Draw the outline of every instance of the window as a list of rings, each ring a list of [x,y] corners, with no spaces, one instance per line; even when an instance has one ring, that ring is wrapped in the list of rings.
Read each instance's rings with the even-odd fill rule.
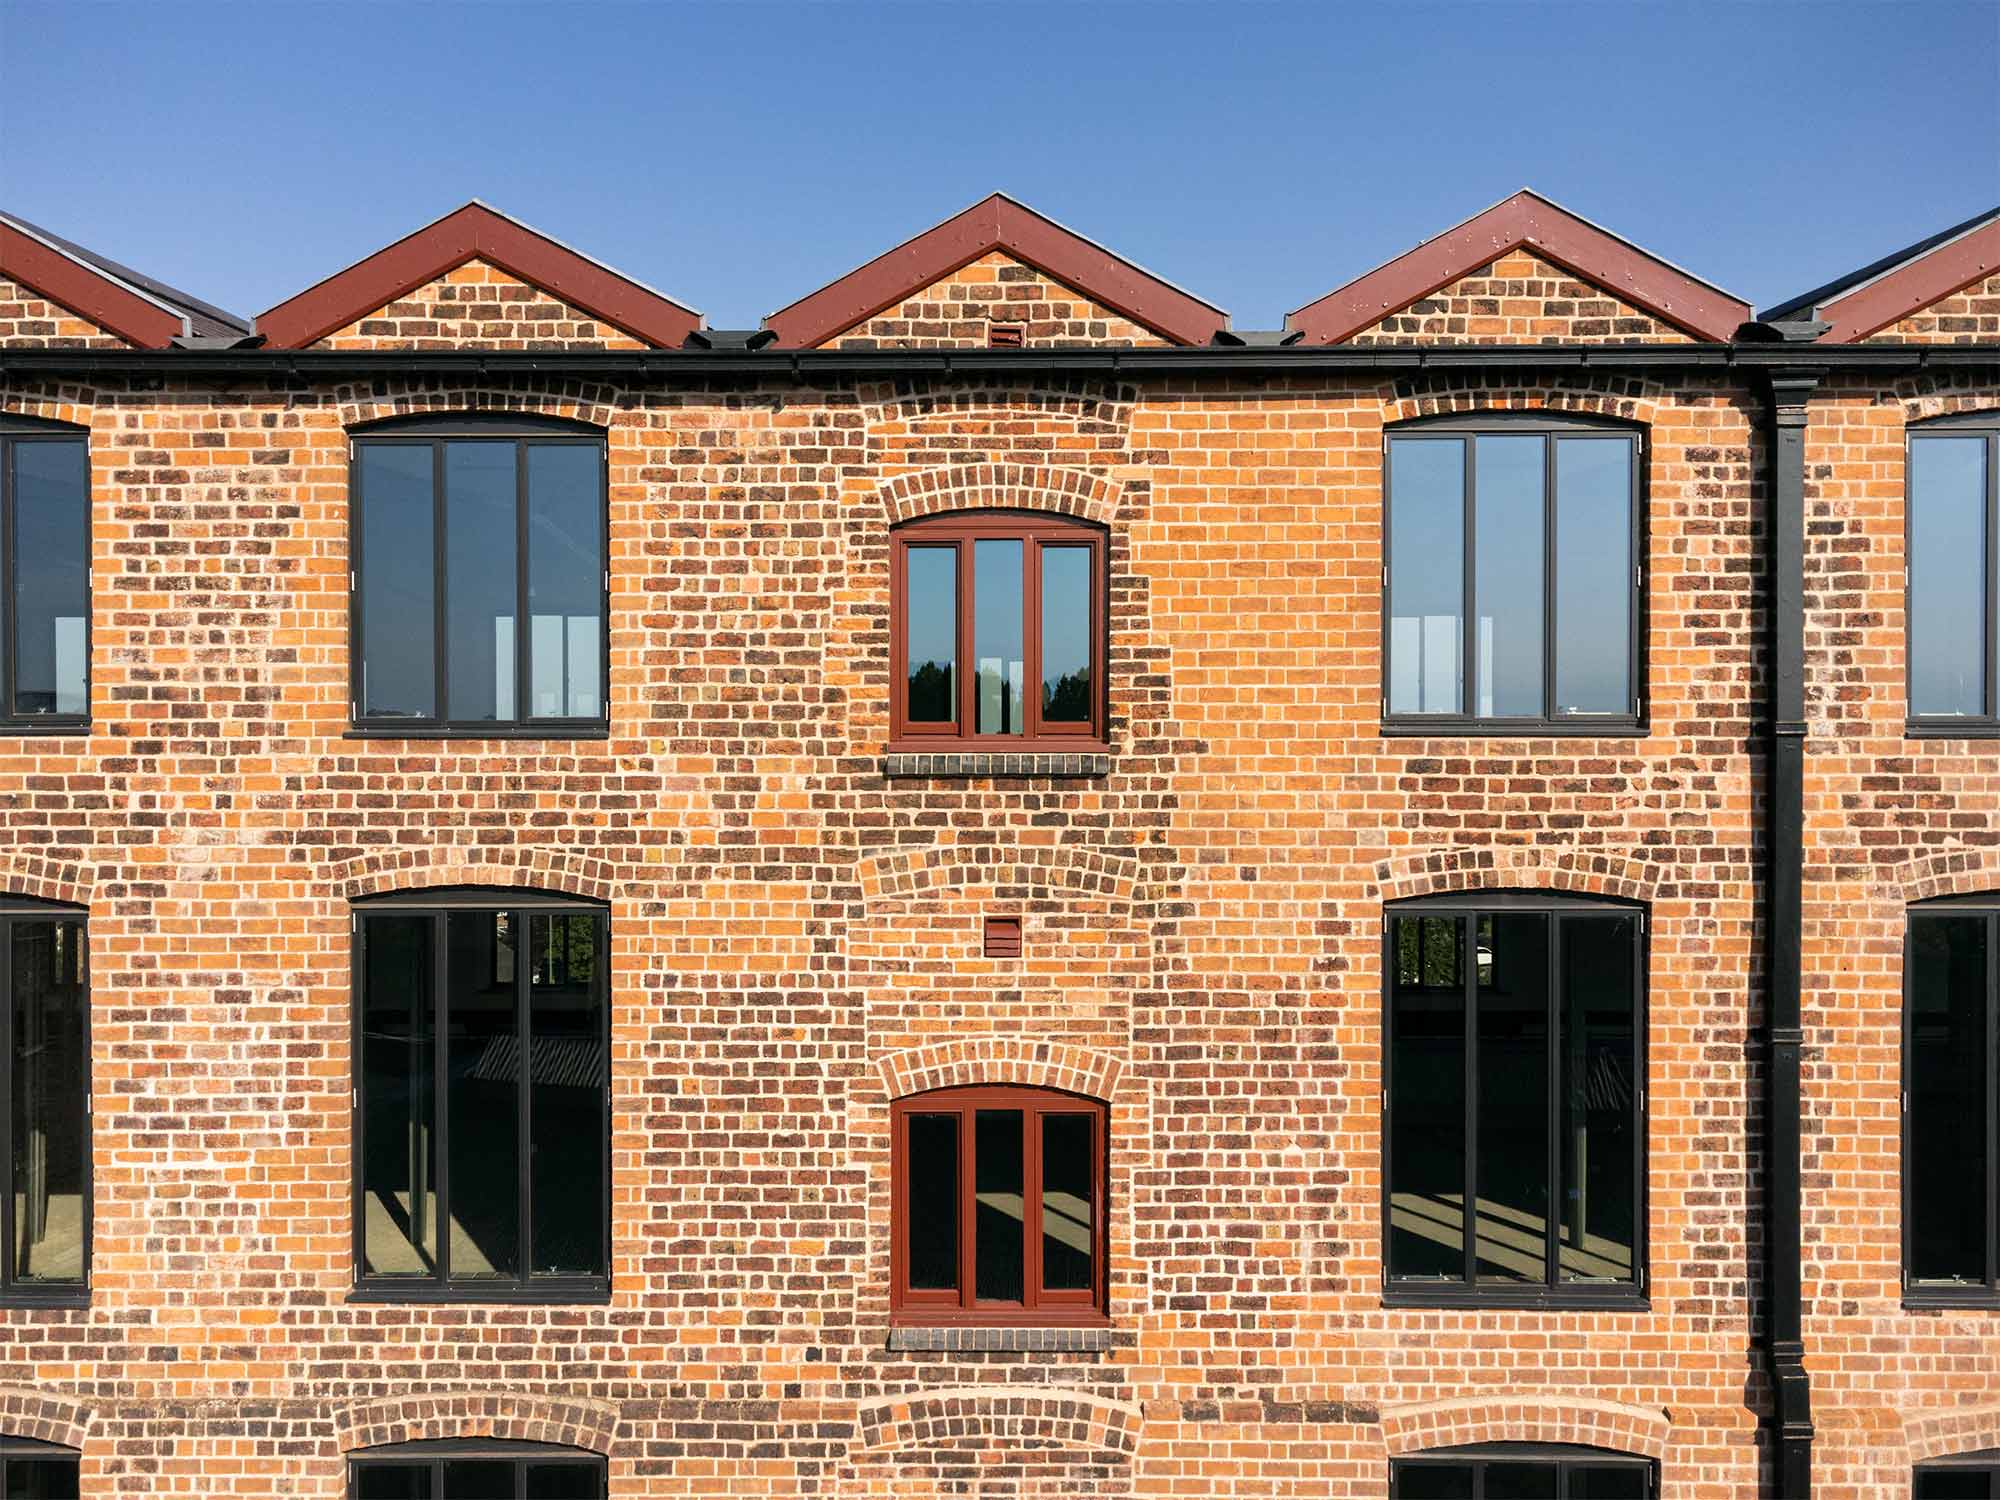
[[[90,506],[87,434],[81,427],[0,416],[0,724],[13,731],[77,729],[88,723]]]
[[[892,1316],[900,1323],[1054,1324],[1104,1322],[1106,1110],[1094,1101],[1050,1090],[994,1087],[939,1090],[898,1100],[892,1107],[893,1260]]]
[[[353,443],[353,710],[357,729],[409,735],[598,733],[605,729],[607,575],[604,442],[597,430],[557,421],[463,419],[373,426]]]
[[[599,1455],[547,1444],[477,1440],[450,1440],[409,1443],[351,1453],[349,1460],[349,1500],[605,1500],[607,1480],[605,1460]]]
[[[0,964],[0,1047],[4,1047],[5,1067],[0,1069],[0,1156],[8,1177],[0,1201],[0,1301],[78,1300],[84,1293],[90,1223],[89,1058],[85,915],[80,909],[10,898],[0,901],[0,941],[6,961]]]
[[[1913,1475],[1913,1500],[2000,1500],[2000,1450],[1987,1450],[1928,1461],[1916,1466]]]
[[[2000,413],[1986,412],[1928,422],[1910,431],[1907,463],[1907,602],[1910,717],[1914,728],[2000,731],[2000,690],[1996,690],[1996,643],[2000,643],[2000,607],[1996,606],[1995,580],[2000,572]]]
[[[894,653],[892,739],[918,749],[946,749],[953,743],[1016,750],[1031,747],[1078,749],[1104,740],[1104,533],[1063,517],[992,511],[948,514],[908,524],[894,532],[892,606]]]
[[[1397,904],[1388,918],[1387,1237],[1386,1299],[1430,1304],[1466,1300],[1538,1305],[1636,1299],[1644,1281],[1644,1087],[1642,915],[1624,903],[1528,894],[1483,893]]]
[[[1905,1285],[1910,1300],[1991,1302],[2000,1299],[2000,1193],[1996,1188],[1996,1160],[2000,1158],[2000,1091],[1995,1088],[1996,1036],[2000,1036],[2000,896],[1940,899],[1911,909],[1905,960],[1904,1147]]]
[[[22,1438],[0,1436],[0,1495],[7,1500],[76,1500],[79,1495],[79,1454],[74,1450],[50,1443]]]
[[[1650,1459],[1582,1446],[1493,1443],[1438,1450],[1395,1459],[1391,1469],[1391,1500],[1651,1500],[1656,1492],[1656,1467]]]
[[[1413,424],[1388,436],[1384,712],[1387,723],[1437,730],[1562,730],[1581,734],[1638,726],[1640,716],[1641,560],[1638,496],[1640,439],[1637,432],[1571,419],[1500,415]]]
[[[371,1295],[499,1300],[595,1297],[608,1290],[608,914],[600,906],[527,892],[460,890],[397,895],[357,904],[355,924],[358,1044],[356,1230],[360,1288]]]

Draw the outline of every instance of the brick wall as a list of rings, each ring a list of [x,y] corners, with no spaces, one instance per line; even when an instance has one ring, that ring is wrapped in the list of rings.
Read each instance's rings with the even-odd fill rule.
[[[0,276],[0,347],[29,348],[87,348],[120,349],[129,347],[123,339],[96,326],[18,282]]]
[[[2000,272],[1972,284],[1871,335],[1864,341],[1969,344],[2000,340]]]
[[[1025,346],[1161,346],[1169,341],[1027,265],[997,251],[985,255],[893,306],[827,339],[824,346],[839,348],[978,348],[987,346],[992,324],[1020,325]]]
[[[1473,343],[1568,343],[1602,341],[1658,343],[1690,342],[1689,335],[1522,248],[1517,248],[1347,339],[1357,344],[1416,342]]]
[[[438,349],[475,347],[502,350],[638,350],[648,345],[485,262],[475,259],[316,342],[314,348],[351,350]]]

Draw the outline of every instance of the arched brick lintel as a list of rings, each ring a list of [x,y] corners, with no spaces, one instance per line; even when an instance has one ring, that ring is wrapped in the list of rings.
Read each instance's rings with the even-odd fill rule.
[[[1033,1389],[950,1388],[872,1399],[858,1405],[858,1450],[887,1451],[963,1444],[969,1438],[982,1438],[999,1445],[1022,1443],[1131,1455],[1136,1449],[1143,1416],[1139,1407],[1072,1388],[1044,1386]]]
[[[1984,847],[1962,847],[1931,852],[1878,873],[1875,890],[1879,900],[1900,904],[1942,897],[2000,891],[2000,849]]]
[[[878,491],[888,522],[893,525],[934,514],[977,507],[1053,512],[1109,526],[1116,514],[1122,486],[1099,475],[1079,469],[1001,462],[987,462],[917,469],[891,478]]]
[[[1943,416],[1990,410],[2000,416],[2000,384],[1968,389],[1962,375],[1955,371],[1948,374],[1928,374],[1906,378],[1897,382],[1894,392],[1906,423],[1914,423]]]
[[[1112,1054],[1065,1043],[1006,1036],[968,1036],[890,1053],[876,1060],[886,1098],[894,1100],[940,1088],[986,1085],[1054,1088],[1106,1102],[1112,1101],[1122,1073],[1122,1061]]]
[[[332,885],[347,900],[391,892],[455,886],[525,887],[609,902],[622,891],[611,862],[552,847],[472,846],[463,848],[426,846],[359,853],[333,865]]]
[[[1583,1397],[1514,1395],[1460,1399],[1382,1407],[1381,1418],[1386,1451],[1393,1457],[1439,1448],[1490,1442],[1521,1442],[1578,1444],[1660,1459],[1666,1452],[1671,1423],[1665,1410]]]
[[[20,849],[0,850],[0,895],[57,901],[85,907],[89,905],[92,886],[91,871],[82,864]]]
[[[78,398],[79,393],[76,387],[65,382],[60,388],[63,394],[61,399],[19,387],[0,389],[0,415],[57,421],[85,427],[90,427],[94,406]],[[88,395],[96,396],[93,387]]]
[[[1909,1461],[1913,1463],[1959,1454],[2000,1448],[2000,1404],[1973,1408],[1964,1408],[1903,1414],[1903,1423]]]
[[[70,1397],[43,1389],[21,1386],[0,1386],[0,1435],[52,1443],[81,1451],[94,1415],[92,1408]]]
[[[1376,872],[1380,899],[1386,901],[1480,889],[1531,889],[1604,896],[1648,902],[1657,898],[1659,881],[1655,868],[1642,860],[1608,851],[1504,845],[1410,849],[1378,864]]]
[[[336,1409],[332,1415],[339,1446],[342,1452],[401,1443],[438,1439],[482,1438],[554,1444],[609,1455],[619,1421],[618,1409],[610,1403],[490,1390],[370,1399]]]
[[[1057,844],[1018,846],[986,846],[928,845],[894,849],[862,860],[858,875],[864,903],[916,900],[953,887],[975,885],[989,889],[1015,887],[1031,891],[1061,889],[1122,904],[1132,900],[1139,870],[1135,857],[1120,851]]]
[[[502,386],[439,380],[397,382],[381,387],[345,384],[334,388],[332,408],[342,428],[389,418],[470,414],[561,417],[610,429],[617,409],[615,393],[605,387],[582,381],[544,381],[532,386]]]
[[[1653,426],[1660,411],[1660,395],[1644,381],[1630,376],[1592,375],[1561,384],[1538,383],[1530,376],[1516,382],[1493,377],[1461,383],[1399,384],[1383,416],[1386,423],[1483,411],[1541,411],[1603,417]]]

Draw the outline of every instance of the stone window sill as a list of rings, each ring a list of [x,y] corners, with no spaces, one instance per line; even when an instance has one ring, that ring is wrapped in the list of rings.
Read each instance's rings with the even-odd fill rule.
[[[1031,1327],[969,1326],[895,1326],[888,1331],[887,1349],[900,1352],[1015,1352],[1056,1353],[1101,1352],[1133,1344],[1133,1333],[1107,1326]]]
[[[888,779],[945,778],[1039,779],[1099,779],[1110,775],[1113,756],[1104,750],[1006,751],[964,750],[929,750],[911,751],[892,749],[881,757],[881,774]]]

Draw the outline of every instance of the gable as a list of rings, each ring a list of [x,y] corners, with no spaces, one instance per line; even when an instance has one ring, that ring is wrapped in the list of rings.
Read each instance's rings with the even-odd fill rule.
[[[1958,290],[1863,338],[1860,342],[1901,342],[1947,344],[1965,344],[2000,340],[2000,271]]]
[[[636,350],[648,347],[641,340],[482,260],[476,259],[402,295],[316,341],[311,347],[332,350],[417,350],[473,347],[500,350]]]
[[[993,325],[1019,327],[1025,347],[1159,347],[1171,341],[1005,252],[994,251],[925,286],[899,302],[824,340],[818,347],[901,349],[988,347]]]
[[[17,281],[0,276],[0,347],[28,348],[121,349],[131,347],[126,340],[81,317]]]
[[[1489,263],[1411,303],[1350,337],[1348,343],[1365,344],[1392,342],[1490,343],[1693,342],[1691,336],[1585,279],[1519,246]]]

